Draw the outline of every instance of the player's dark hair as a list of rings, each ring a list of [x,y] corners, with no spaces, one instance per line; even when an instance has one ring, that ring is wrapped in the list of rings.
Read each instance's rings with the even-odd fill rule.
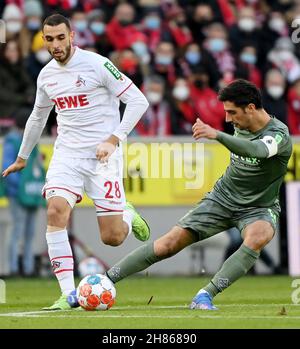
[[[51,26],[55,26],[59,25],[63,23],[67,26],[68,30],[71,31],[71,25],[69,19],[60,14],[52,14],[45,19],[43,23],[43,27],[42,27],[44,30],[44,26],[47,25]]]
[[[252,102],[258,110],[262,108],[262,99],[260,91],[254,84],[246,80],[242,79],[237,79],[219,91],[218,97],[220,101],[224,102],[228,101],[234,103],[236,107],[244,108]]]

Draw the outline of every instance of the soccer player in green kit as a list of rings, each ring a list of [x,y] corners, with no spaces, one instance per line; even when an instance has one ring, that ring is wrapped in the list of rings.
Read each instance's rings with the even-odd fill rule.
[[[193,299],[190,305],[190,309],[217,310],[212,302],[213,298],[245,274],[255,263],[259,256],[260,252],[273,237],[277,229],[277,224],[280,208],[278,197],[280,187],[287,169],[287,164],[292,152],[292,145],[287,126],[269,114],[263,109],[260,92],[253,83],[240,79],[234,81],[219,92],[219,99],[223,102],[226,115],[226,122],[232,122],[236,132],[232,136],[216,130],[198,119],[193,127],[193,137],[197,140],[201,138],[215,139],[231,151],[231,160],[224,175],[217,181],[212,190],[165,235],[136,249],[107,271],[107,276],[115,283],[132,274],[143,270],[153,264],[176,254],[184,248],[196,242],[207,238],[235,226],[241,231],[243,242],[239,249],[229,257],[208,284],[200,290]]]

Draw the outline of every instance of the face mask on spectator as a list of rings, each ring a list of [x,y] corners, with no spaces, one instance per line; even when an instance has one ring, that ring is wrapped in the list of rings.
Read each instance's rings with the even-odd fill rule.
[[[248,32],[250,32],[254,30],[256,25],[255,20],[251,18],[241,18],[238,22],[238,27],[242,30]]]
[[[32,31],[35,31],[39,29],[41,25],[41,21],[37,19],[31,19],[33,20],[29,20],[27,23],[27,28]]]
[[[281,32],[284,29],[285,25],[285,21],[280,18],[272,18],[268,23],[268,24],[270,28],[271,29],[277,32]]]
[[[22,23],[19,21],[8,21],[6,24],[6,28],[8,32],[13,33],[17,33],[21,31],[22,27]]]
[[[90,26],[91,29],[93,33],[97,35],[101,35],[105,32],[105,28],[106,28],[105,24],[101,22],[92,22]]]
[[[184,86],[177,86],[172,90],[173,97],[181,101],[185,101],[189,96],[189,91],[188,87]]]
[[[157,17],[153,17],[155,16],[146,18],[145,22],[145,26],[147,29],[154,30],[159,28],[160,26],[160,19]]]
[[[194,86],[198,88],[198,89],[202,89],[204,86],[204,82],[202,80],[198,79],[197,78],[194,82]]]
[[[209,39],[209,47],[212,52],[219,52],[223,51],[226,47],[226,41],[223,39],[219,38]]]
[[[36,59],[42,64],[44,64],[50,61],[51,57],[51,56],[47,50],[46,49],[42,49],[38,51],[35,54]]]
[[[281,86],[271,86],[267,88],[267,93],[272,97],[275,99],[279,99],[283,94],[284,92],[284,88]]]
[[[166,66],[171,64],[172,62],[172,57],[168,55],[164,55],[158,54],[155,58],[155,62],[160,65],[166,65]]]
[[[162,94],[157,92],[151,91],[150,91],[146,94],[147,100],[148,98],[149,103],[155,105],[161,102],[162,98]]]
[[[87,21],[83,20],[77,20],[79,21],[74,21],[74,28],[79,32],[83,32],[87,29],[88,25]]]
[[[138,41],[136,42],[132,45],[132,48],[136,55],[140,57],[144,57],[143,56],[148,54],[148,50],[146,44],[144,42]]]
[[[255,64],[257,59],[255,55],[251,53],[249,53],[245,52],[240,55],[240,57],[241,61],[248,64]]]
[[[201,58],[201,53],[196,51],[188,51],[187,53],[186,51],[185,57],[188,62],[193,65],[194,65],[200,62]]]
[[[120,25],[124,27],[128,26],[132,24],[132,20],[124,19],[120,19],[119,22]]]

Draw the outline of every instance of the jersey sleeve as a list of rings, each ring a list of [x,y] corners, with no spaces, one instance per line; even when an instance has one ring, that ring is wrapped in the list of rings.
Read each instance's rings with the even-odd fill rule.
[[[46,93],[43,88],[43,84],[42,75],[41,73],[38,77],[37,82],[37,88],[35,102],[34,106],[38,108],[46,108],[53,107],[54,103],[55,102],[51,101]]]
[[[109,59],[104,59],[100,61],[100,69],[99,74],[100,72],[100,79],[101,85],[105,86],[114,96],[119,97],[130,87],[133,83],[127,76],[119,71]]]
[[[282,131],[277,130],[279,131],[269,131],[268,134],[264,135],[260,140],[266,147],[268,151],[268,155],[267,157],[269,158],[276,155],[280,155],[286,151],[289,146],[290,139],[289,135]]]

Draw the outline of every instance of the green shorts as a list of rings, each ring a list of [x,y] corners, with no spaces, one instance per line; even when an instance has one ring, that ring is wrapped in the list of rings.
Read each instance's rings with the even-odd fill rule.
[[[226,207],[220,203],[216,201],[206,197],[198,203],[196,207],[191,210],[184,216],[180,219],[177,225],[192,232],[197,237],[198,241],[206,239],[216,234],[234,227],[238,228],[241,234],[246,226],[258,220],[268,221],[273,227],[275,233],[278,229],[278,224],[279,210],[278,206],[268,208],[250,207],[236,207],[236,209]]]

